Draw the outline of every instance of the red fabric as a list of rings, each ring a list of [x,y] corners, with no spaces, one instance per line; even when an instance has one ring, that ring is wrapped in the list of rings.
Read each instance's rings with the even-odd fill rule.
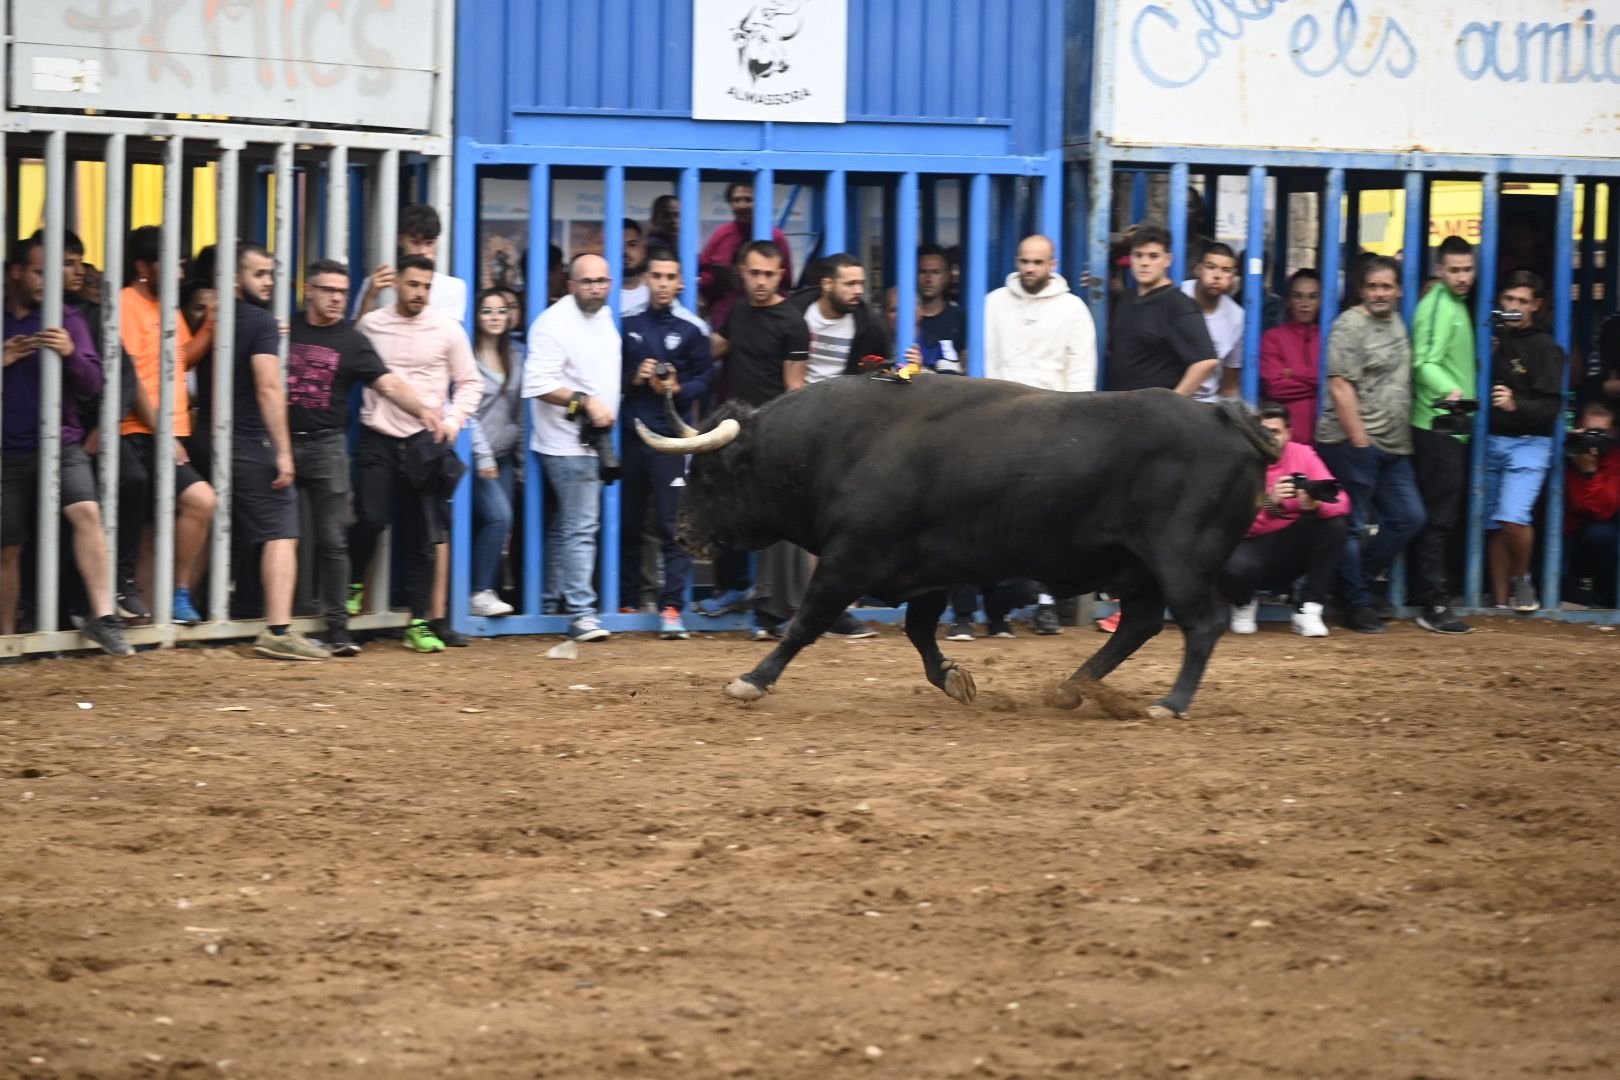
[[[1319,396],[1320,348],[1320,326],[1316,323],[1289,322],[1267,331],[1261,338],[1260,381],[1262,398],[1276,401],[1288,408],[1290,415],[1291,440],[1297,443],[1313,443]]]
[[[1313,480],[1336,479],[1310,446],[1291,441],[1284,447],[1280,460],[1268,466],[1264,489],[1268,492],[1285,476],[1300,473]],[[1276,514],[1263,506],[1245,537],[1254,537],[1283,529],[1294,523],[1302,513],[1297,498],[1283,501]],[[1316,514],[1324,518],[1348,515],[1350,506],[1348,493],[1341,491],[1336,502],[1320,502]]]
[[[1600,458],[1598,472],[1588,475],[1571,468],[1566,468],[1567,511],[1565,521],[1566,532],[1576,532],[1593,522],[1613,519],[1620,510],[1620,451],[1611,450]]]
[[[717,331],[722,327],[726,316],[739,297],[740,293],[724,291],[717,275],[709,267],[717,265],[729,267],[733,265],[738,248],[750,241],[752,236],[745,236],[734,220],[719,226],[704,245],[699,256],[700,269],[699,282],[701,294],[708,303],[707,318],[711,326]],[[779,291],[784,295],[789,294],[793,277],[791,252],[786,236],[780,228],[772,228],[772,239],[783,252],[783,276]]]

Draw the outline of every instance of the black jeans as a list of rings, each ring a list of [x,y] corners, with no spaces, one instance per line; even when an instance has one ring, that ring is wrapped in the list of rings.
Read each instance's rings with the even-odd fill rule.
[[[350,576],[348,538],[351,516],[349,500],[351,485],[346,433],[342,429],[310,435],[293,433],[292,442],[298,492],[308,500],[316,562],[317,599],[330,626],[347,626],[347,615],[345,604]]]
[[[1452,538],[1462,518],[1468,487],[1470,457],[1468,444],[1449,434],[1414,428],[1414,467],[1418,488],[1426,510],[1426,521],[1411,544],[1412,565],[1410,574],[1416,601],[1425,606],[1449,605],[1450,600],[1447,568]]]
[[[659,453],[637,440],[626,439],[622,447],[620,558],[620,607],[639,607],[641,592],[641,561],[642,532],[649,492],[654,502],[661,545],[664,582],[657,607],[682,609],[685,604],[685,591],[691,568],[691,557],[675,542],[679,501],[685,474],[685,457]]]
[[[362,427],[356,451],[356,523],[349,538],[354,569],[362,575],[370,565],[380,535],[397,517],[396,542],[405,567],[407,599],[413,619],[426,619],[429,610],[436,563],[436,545],[443,541],[442,524],[446,512],[430,503],[434,497],[419,491],[406,480],[404,466],[406,441]],[[376,606],[386,608],[390,600],[384,596]]]
[[[1005,621],[1008,615],[1030,591],[1026,582],[1010,582],[994,585],[977,586],[967,585],[954,587],[951,596],[951,605],[954,621],[972,622],[977,606],[978,595],[982,591],[987,622]]]
[[[1234,605],[1248,604],[1260,588],[1286,588],[1303,574],[1306,585],[1295,603],[1324,603],[1333,587],[1344,554],[1349,519],[1346,515],[1324,518],[1316,514],[1304,514],[1292,524],[1282,529],[1242,540],[1219,574],[1218,585],[1223,596]]]

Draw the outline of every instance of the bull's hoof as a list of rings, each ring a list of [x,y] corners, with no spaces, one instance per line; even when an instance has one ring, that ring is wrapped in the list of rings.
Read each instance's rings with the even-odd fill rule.
[[[1080,708],[1084,701],[1084,697],[1079,688],[1069,683],[1063,683],[1056,687],[1051,693],[1049,697],[1050,704],[1060,709],[1073,710]]]
[[[946,660],[941,663],[944,670],[944,679],[942,689],[948,696],[964,705],[970,705],[976,700],[977,694],[976,684],[970,672],[954,661]]]
[[[1149,720],[1187,719],[1188,713],[1177,711],[1166,705],[1157,703],[1146,708],[1146,715]]]
[[[769,692],[769,688],[759,686],[743,677],[739,677],[728,684],[725,690],[726,694],[737,701],[752,702],[761,699]]]

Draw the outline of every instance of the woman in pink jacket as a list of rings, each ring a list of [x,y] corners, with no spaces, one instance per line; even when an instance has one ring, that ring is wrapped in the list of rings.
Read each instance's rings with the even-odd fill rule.
[[[1260,406],[1260,421],[1283,446],[1282,458],[1268,467],[1260,511],[1247,533],[1221,571],[1219,587],[1233,607],[1231,630],[1239,634],[1253,634],[1257,631],[1255,593],[1263,588],[1292,589],[1292,583],[1303,575],[1304,586],[1293,599],[1292,631],[1307,637],[1329,636],[1322,616],[1324,602],[1333,585],[1346,544],[1349,500],[1311,446],[1291,439],[1290,414],[1286,405],[1268,400]]]
[[[1294,441],[1312,444],[1319,401],[1321,281],[1316,271],[1302,268],[1289,278],[1287,294],[1288,321],[1266,332],[1261,338],[1260,381],[1262,398],[1281,403],[1288,409]]]

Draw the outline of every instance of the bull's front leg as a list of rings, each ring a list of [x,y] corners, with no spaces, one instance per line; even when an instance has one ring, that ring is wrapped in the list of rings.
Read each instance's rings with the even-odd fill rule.
[[[953,699],[966,706],[976,699],[976,684],[967,669],[944,657],[937,643],[939,621],[949,601],[949,590],[941,590],[908,601],[905,626],[908,638],[917,649],[922,659],[927,680]]]
[[[824,557],[813,573],[799,607],[789,622],[783,640],[752,670],[727,684],[726,693],[734,699],[747,702],[758,700],[771,690],[785,668],[800,651],[818,639],[853,601],[863,595],[864,585],[850,585],[847,575],[839,572],[834,561]]]

